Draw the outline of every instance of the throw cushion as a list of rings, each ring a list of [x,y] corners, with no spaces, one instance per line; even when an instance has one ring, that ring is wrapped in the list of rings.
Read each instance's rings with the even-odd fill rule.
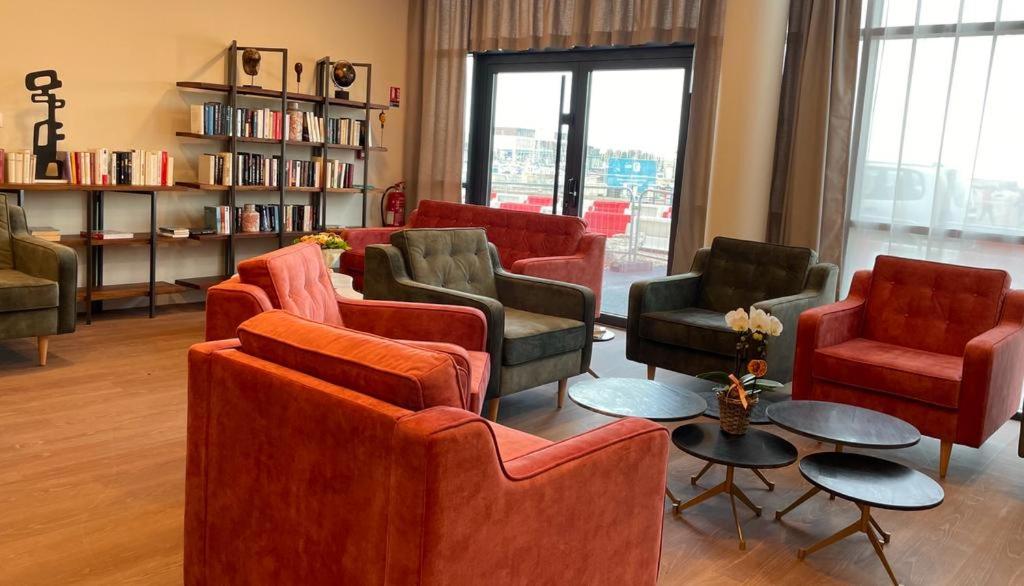
[[[713,242],[701,282],[701,289],[698,307],[722,313],[741,307],[746,309],[757,302],[795,294],[803,290],[808,270],[816,261],[816,254],[811,249],[716,237]]]
[[[448,353],[429,350],[381,337],[307,320],[281,310],[272,310],[258,315],[242,323],[237,330],[241,348],[246,353],[410,410],[419,410],[434,406],[449,406],[467,408],[468,388],[460,384],[459,370],[454,359]]]
[[[586,339],[585,323],[576,320],[541,314],[505,307],[503,354],[503,363],[509,366],[526,363],[542,358],[580,350],[585,345]]]
[[[639,335],[643,338],[665,344],[723,355],[731,355],[735,354],[736,334],[727,326],[723,313],[699,308],[685,308],[687,309],[646,313],[641,315],[639,322]]]
[[[486,234],[481,229],[414,229],[397,232],[391,236],[391,243],[403,252],[411,278],[420,283],[493,298],[497,297],[494,275]]]
[[[59,287],[57,282],[32,276],[15,270],[5,269],[0,269],[0,312],[24,311],[29,310],[54,308],[58,306]]]

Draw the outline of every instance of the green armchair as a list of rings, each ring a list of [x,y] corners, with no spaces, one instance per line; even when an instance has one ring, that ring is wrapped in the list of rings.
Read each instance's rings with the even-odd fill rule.
[[[410,229],[390,235],[391,245],[373,245],[366,248],[364,295],[369,299],[421,302],[475,307],[485,314],[488,330],[487,350],[490,356],[490,379],[487,391],[487,417],[495,421],[501,397],[558,380],[557,406],[562,407],[569,377],[587,372],[590,364],[596,298],[591,290],[582,286],[509,273],[502,269],[495,247],[488,243],[485,232],[479,229]]]
[[[77,257],[72,248],[33,237],[28,232],[24,209],[9,204],[6,195],[0,193],[0,339],[37,337],[40,366],[46,366],[48,336],[72,332],[76,329]]]
[[[648,378],[653,379],[658,367],[692,375],[713,371],[731,372],[734,368],[736,336],[725,323],[724,314],[732,309],[755,307],[771,313],[783,323],[782,336],[768,339],[768,378],[782,382],[790,382],[792,375],[798,316],[806,309],[834,302],[836,297],[838,269],[834,264],[818,263],[816,253],[810,249],[717,237],[711,247],[698,250],[689,273],[634,283],[630,289],[627,325],[627,358],[648,365]]]

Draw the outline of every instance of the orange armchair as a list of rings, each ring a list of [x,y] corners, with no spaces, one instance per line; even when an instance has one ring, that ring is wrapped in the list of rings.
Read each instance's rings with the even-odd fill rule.
[[[283,309],[299,316],[330,325],[340,326],[388,338],[409,341],[451,354],[472,382],[473,390],[469,409],[479,414],[489,380],[490,358],[486,351],[487,337],[486,319],[480,311],[472,308],[430,304],[344,299],[336,295],[318,246],[312,243],[300,243],[240,262],[238,275],[209,289],[206,304],[206,341],[235,338],[238,326],[247,319],[271,309]]]
[[[1024,290],[1009,290],[1010,278],[1006,272],[884,256],[877,257],[874,270],[856,272],[849,295],[845,301],[804,311],[799,319],[792,398],[821,400],[852,404],[891,414],[917,426],[923,434],[940,439],[940,476],[945,477],[954,443],[977,448],[1018,410],[1024,378]]]
[[[453,389],[453,372],[436,353],[346,330],[313,323],[279,311],[262,314],[239,327],[239,339],[196,344],[189,353],[184,582],[189,586],[224,584],[366,584],[399,585],[539,584],[654,585],[658,578],[669,435],[663,427],[645,420],[623,419],[556,444],[497,424],[461,409],[447,407],[446,389]]]

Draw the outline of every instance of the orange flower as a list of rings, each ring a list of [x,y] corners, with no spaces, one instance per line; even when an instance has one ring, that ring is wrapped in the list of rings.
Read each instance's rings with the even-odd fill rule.
[[[767,370],[767,362],[764,360],[752,360],[748,362],[747,368],[748,372],[756,377],[762,377],[766,374]]]

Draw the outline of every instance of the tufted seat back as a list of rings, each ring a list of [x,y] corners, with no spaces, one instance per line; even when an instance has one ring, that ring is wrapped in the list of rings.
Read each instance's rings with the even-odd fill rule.
[[[460,229],[416,229],[399,231],[390,236],[391,244],[401,251],[412,279],[420,283],[493,298],[497,298],[494,273],[486,234],[481,228]]]
[[[1003,270],[975,268],[886,256],[876,257],[867,301],[863,337],[878,341],[930,352],[959,356],[963,356],[966,345],[971,339],[995,326],[999,318],[1003,301],[1010,286],[1010,276]]]
[[[727,312],[740,307],[747,308],[760,301],[796,294],[803,290],[809,268],[817,262],[817,256],[813,249],[785,246],[720,237],[716,237],[713,242],[701,280],[699,307],[721,313]]]
[[[265,291],[274,308],[280,308],[310,320],[337,326],[343,325],[334,290],[321,251],[315,243],[307,242],[286,247],[239,263],[238,271],[241,282],[259,287]]]
[[[431,200],[422,200],[410,218],[410,228],[455,228],[476,227],[485,229],[487,238],[497,249],[502,266],[509,269],[515,261],[529,258],[572,255],[576,253],[580,240],[587,229],[585,223],[578,218],[558,215],[542,214]]]

